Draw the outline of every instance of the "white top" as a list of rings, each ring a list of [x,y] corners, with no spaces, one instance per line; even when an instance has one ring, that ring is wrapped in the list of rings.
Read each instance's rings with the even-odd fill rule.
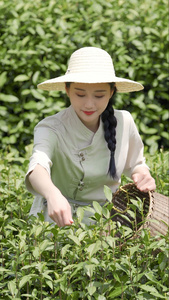
[[[35,215],[44,209],[44,199],[34,191],[29,181],[27,176],[35,167],[38,164],[42,165],[49,173],[53,182],[70,203],[77,203],[80,205],[86,205],[91,204],[93,200],[103,203],[106,199],[104,193],[104,185],[107,185],[114,193],[117,189],[121,181],[122,172],[130,178],[136,167],[146,165],[143,155],[143,144],[133,119],[130,113],[126,111],[115,110],[115,115],[117,119],[116,136],[116,142],[115,161],[118,179],[114,180],[107,174],[109,166],[110,156],[110,152],[104,137],[103,125],[102,120],[96,133],[94,133],[85,126],[80,120],[71,106],[62,111],[39,122],[34,131],[34,144],[33,153],[31,157],[28,171],[26,175],[26,183],[27,189],[35,195],[34,202],[32,206],[31,213]]]

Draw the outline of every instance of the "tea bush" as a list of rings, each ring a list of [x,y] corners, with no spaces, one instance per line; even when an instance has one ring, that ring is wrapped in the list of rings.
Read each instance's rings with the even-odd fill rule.
[[[0,181],[0,250],[0,299],[13,299],[17,300],[30,299],[42,299],[46,300],[55,299],[90,299],[104,300],[109,299],[134,299],[138,300],[153,299],[169,299],[169,266],[168,262],[169,244],[169,234],[151,237],[147,229],[143,229],[139,232],[133,232],[130,228],[112,222],[110,218],[110,212],[112,205],[108,202],[105,207],[101,207],[97,202],[93,203],[93,217],[96,221],[95,225],[88,226],[82,223],[83,210],[79,208],[78,213],[78,218],[71,227],[59,228],[44,222],[42,213],[38,218],[28,215],[33,199],[32,195],[26,191],[24,184],[24,177],[27,169],[30,150],[27,146],[25,158],[21,157],[18,151],[1,152],[0,161],[0,170],[1,174]],[[162,151],[152,157],[148,154],[148,160],[157,184],[157,191],[167,195],[169,183],[168,163],[169,153]],[[128,178],[123,176],[122,184],[128,183]],[[108,200],[111,195],[105,190]],[[120,238],[115,234],[120,231]],[[135,233],[135,239],[131,238]]]
[[[98,0],[82,0],[78,1],[72,0],[48,0],[44,1],[38,0],[0,0],[0,33],[1,37],[0,68],[0,141],[1,148],[5,149],[7,145],[19,149],[21,154],[24,155],[24,146],[29,145],[32,140],[34,126],[44,117],[59,111],[68,104],[64,94],[53,92],[48,93],[37,89],[37,83],[64,73],[66,69],[67,61],[73,51],[80,47],[89,46],[101,47],[110,53],[114,61],[117,76],[129,78],[141,82],[145,87],[143,92],[127,94],[117,94],[115,108],[128,110],[132,113],[144,141],[152,154],[163,145],[167,150],[168,144],[168,103],[169,99],[167,81],[168,73],[167,52],[168,44],[167,40],[168,22],[167,0],[148,1],[144,0],[108,0],[104,1]]]

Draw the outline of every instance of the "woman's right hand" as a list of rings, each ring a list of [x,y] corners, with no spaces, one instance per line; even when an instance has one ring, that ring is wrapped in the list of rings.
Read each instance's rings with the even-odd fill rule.
[[[42,166],[38,164],[34,169],[33,171],[29,173],[29,180],[34,190],[41,195],[47,200],[48,212],[49,215],[52,220],[60,227],[68,225],[71,225],[73,222],[71,210],[71,207],[67,200],[62,194],[58,188],[54,185],[47,171]]]
[[[60,227],[67,226],[71,225],[73,222],[71,210],[71,207],[67,200],[61,193],[58,189],[54,189],[54,191],[52,191],[47,199],[48,213],[49,217]]]

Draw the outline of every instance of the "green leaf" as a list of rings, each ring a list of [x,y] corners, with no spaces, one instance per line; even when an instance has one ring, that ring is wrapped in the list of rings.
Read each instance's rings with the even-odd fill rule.
[[[157,133],[157,129],[155,128],[150,128],[147,126],[142,122],[140,124],[140,129],[143,133],[148,134],[153,134]]]
[[[73,241],[75,241],[73,242],[79,246],[81,245],[79,244],[81,244],[79,240],[76,236],[70,235],[68,235],[69,238]]]
[[[113,290],[114,291],[110,293],[108,297],[108,298],[113,299],[116,297],[120,296],[128,287],[129,286],[121,286],[123,287],[119,286],[121,287],[117,287]]]
[[[110,217],[110,211],[105,207],[103,207],[102,210],[103,216],[107,219],[111,218]]]
[[[0,272],[9,272],[9,270],[5,268],[0,266]]]
[[[21,82],[26,81],[30,79],[27,75],[21,74],[19,75],[14,78],[14,82]]]
[[[102,208],[98,202],[94,201],[93,202],[93,206],[96,212],[100,215],[102,215]]]
[[[32,110],[37,110],[37,105],[36,101],[29,101],[29,102],[24,104],[24,109],[29,110],[34,109]]]
[[[0,88],[2,88],[7,81],[7,72],[5,71],[1,73],[0,76]]]
[[[91,296],[95,293],[96,289],[96,287],[94,286],[88,286],[87,289],[90,296]]]
[[[104,295],[99,295],[98,298],[98,300],[106,300],[106,297],[102,296]]]
[[[136,213],[131,210],[127,210],[127,212],[134,220],[136,216]]]
[[[147,108],[149,108],[157,112],[159,112],[163,109],[158,105],[154,104],[149,104],[148,103]]]
[[[115,238],[111,236],[106,236],[105,238],[107,243],[111,246],[110,247],[114,248],[116,243],[117,238]]]
[[[45,97],[41,94],[42,93],[34,89],[29,90],[31,91],[31,93],[35,99],[39,99],[40,100],[45,101]]]
[[[86,249],[87,253],[88,252],[91,258],[93,255],[94,254],[101,249],[101,241],[97,241],[97,242],[92,244],[87,248]]]
[[[94,270],[95,270],[96,266],[92,264],[86,264],[85,267],[86,274],[91,278],[92,278]]]
[[[37,71],[33,74],[32,79],[33,83],[36,84],[39,76],[40,75],[40,71]]]
[[[29,283],[29,281],[31,277],[31,275],[25,275],[27,276],[23,276],[19,282],[19,289],[21,289],[28,281]]]
[[[162,120],[164,121],[169,119],[169,111],[167,110],[163,110],[162,113]]]
[[[47,249],[49,250],[50,248],[53,249],[54,247],[53,243],[52,242],[48,242],[50,241],[46,239],[47,240],[45,240],[41,242],[39,248],[40,246],[40,251],[41,253]]]
[[[169,138],[169,133],[167,132],[162,132],[161,135],[162,137],[168,140]]]
[[[80,241],[84,240],[85,236],[86,236],[86,232],[85,231],[80,233],[78,238],[79,238]]]
[[[135,252],[137,252],[140,246],[138,245],[131,247],[130,249],[130,253],[131,257]]]
[[[39,248],[40,247],[35,247],[33,251],[33,255],[36,259],[39,258],[40,253]]]
[[[38,235],[39,236],[42,231],[43,228],[42,225],[38,225],[36,228],[35,234],[37,238]]]
[[[112,200],[112,192],[110,188],[108,186],[104,185],[104,193],[106,197],[106,198],[111,204]]]
[[[48,280],[45,281],[48,286],[49,286],[52,291],[53,289],[53,285],[52,281]]]
[[[142,285],[141,285],[138,287],[148,292],[150,292],[150,294],[158,298],[159,299],[166,299],[166,297],[160,294],[156,288],[155,287],[144,284]]]
[[[84,215],[84,211],[83,207],[80,207],[80,205],[77,209],[76,213],[80,223],[82,222]]]
[[[0,101],[8,102],[13,103],[14,102],[18,102],[19,100],[16,96],[12,95],[8,95],[6,94],[0,93]]]
[[[71,246],[72,245],[69,244],[65,245],[63,248],[62,246],[61,252],[62,258],[64,258],[68,250]]]
[[[41,26],[39,24],[36,26],[36,30],[39,35],[43,37],[45,36],[45,33]]]
[[[12,295],[15,296],[17,292],[16,283],[13,281],[9,281],[8,284],[8,288]]]

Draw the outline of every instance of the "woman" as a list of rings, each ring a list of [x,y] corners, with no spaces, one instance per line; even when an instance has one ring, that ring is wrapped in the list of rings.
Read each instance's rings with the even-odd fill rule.
[[[80,205],[85,206],[91,204],[94,200],[103,205],[106,201],[103,189],[105,185],[109,186],[114,194],[119,185],[122,173],[124,173],[132,178],[138,189],[145,192],[150,191],[155,189],[155,181],[151,176],[143,155],[143,145],[135,124],[129,112],[125,111],[114,110],[112,106],[113,101],[113,97],[116,92],[129,92],[142,90],[143,86],[137,82],[121,78],[115,76],[114,68],[112,60],[109,54],[105,51],[99,48],[91,47],[84,47],[74,52],[71,56],[66,74],[62,76],[42,82],[38,87],[44,90],[65,90],[70,100],[71,106],[53,116],[48,117],[43,120],[35,127],[34,138],[34,148],[26,178],[27,189],[36,195],[30,213],[35,215],[39,212],[43,211],[45,216],[45,220],[50,222],[54,221],[59,227],[73,224],[72,215],[74,208]],[[84,218],[84,223],[89,223],[87,211]]]

